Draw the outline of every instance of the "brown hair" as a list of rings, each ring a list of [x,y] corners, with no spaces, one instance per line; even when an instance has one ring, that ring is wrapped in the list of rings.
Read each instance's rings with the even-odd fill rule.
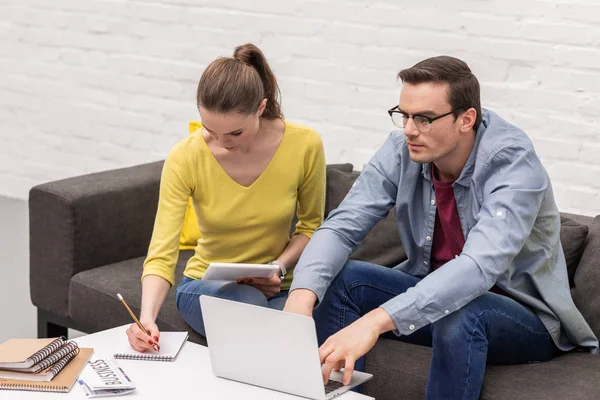
[[[276,78],[269,66],[262,51],[252,44],[245,44],[235,48],[232,58],[228,57],[221,57],[210,63],[200,78],[197,91],[197,105],[216,112],[236,112],[248,115],[257,111],[263,98],[268,100],[262,117],[268,119],[283,118],[279,101],[280,93]]]
[[[448,94],[448,101],[454,111],[454,118],[457,118],[461,110],[465,111],[470,108],[474,108],[477,113],[476,120],[473,127],[476,133],[482,119],[482,114],[480,100],[480,88],[478,80],[472,73],[470,69],[466,63],[460,59],[448,56],[438,56],[423,60],[416,64],[412,67],[399,72],[398,77],[403,83],[416,84],[428,82],[448,83],[449,87]]]

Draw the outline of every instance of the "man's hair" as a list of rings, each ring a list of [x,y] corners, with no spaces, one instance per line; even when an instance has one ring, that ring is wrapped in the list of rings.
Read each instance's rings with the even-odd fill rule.
[[[403,83],[416,84],[431,82],[438,83],[446,83],[449,85],[448,94],[448,101],[454,111],[454,118],[456,119],[461,111],[465,111],[471,107],[475,109],[477,113],[476,120],[473,128],[476,132],[482,120],[482,114],[480,100],[480,86],[478,81],[464,61],[450,56],[438,56],[423,60],[411,67],[400,71],[398,77]]]

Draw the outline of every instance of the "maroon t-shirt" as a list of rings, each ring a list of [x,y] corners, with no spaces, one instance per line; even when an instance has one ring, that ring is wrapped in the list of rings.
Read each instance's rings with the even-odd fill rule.
[[[432,162],[432,175],[437,208],[434,231],[431,255],[432,272],[457,256],[461,254],[465,241],[462,230],[460,219],[458,213],[452,185],[454,181],[450,182],[442,182],[437,180],[435,176],[435,168]],[[496,286],[489,290],[495,293],[507,295],[505,292]]]
[[[437,210],[436,214],[431,256],[432,272],[457,256],[461,254],[465,241],[462,231],[461,223],[458,213],[452,185],[454,181],[450,182],[442,182],[436,179],[434,165],[432,162],[432,173]]]

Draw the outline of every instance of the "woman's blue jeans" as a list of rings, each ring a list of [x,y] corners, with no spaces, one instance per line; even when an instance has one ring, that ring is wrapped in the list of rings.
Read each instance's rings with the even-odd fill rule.
[[[432,359],[426,391],[426,399],[478,399],[482,386],[486,364],[519,364],[552,360],[557,351],[551,337],[537,315],[529,308],[508,297],[489,292],[471,302],[461,309],[406,336],[398,337],[391,333],[385,335],[405,342],[432,347]],[[320,345],[331,335],[349,325],[357,319],[418,283],[420,279],[401,271],[359,261],[348,261],[329,288],[323,300],[314,312]],[[364,356],[356,362],[356,370],[364,370]]]
[[[202,295],[206,295],[275,309],[282,310],[287,299],[288,291],[282,291],[278,294],[267,299],[261,291],[249,285],[234,282],[214,281],[204,281],[201,279],[192,279],[184,276],[176,291],[176,304],[178,310],[188,324],[197,332],[205,337],[205,330],[199,298]]]

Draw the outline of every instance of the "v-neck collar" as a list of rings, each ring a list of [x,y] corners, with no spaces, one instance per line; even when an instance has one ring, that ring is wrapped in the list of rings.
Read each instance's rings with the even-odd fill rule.
[[[201,132],[199,133],[200,139],[203,145],[210,154],[213,160],[217,165],[222,174],[225,175],[228,180],[238,187],[244,190],[249,190],[256,186],[262,178],[270,169],[272,164],[274,164],[278,156],[281,151],[282,146],[287,137],[288,125],[286,121],[282,120],[285,126],[283,136],[275,152],[264,169],[263,169],[259,175],[249,186],[245,186],[241,184],[232,178],[222,166],[219,162],[214,154],[211,150],[203,136]]]

